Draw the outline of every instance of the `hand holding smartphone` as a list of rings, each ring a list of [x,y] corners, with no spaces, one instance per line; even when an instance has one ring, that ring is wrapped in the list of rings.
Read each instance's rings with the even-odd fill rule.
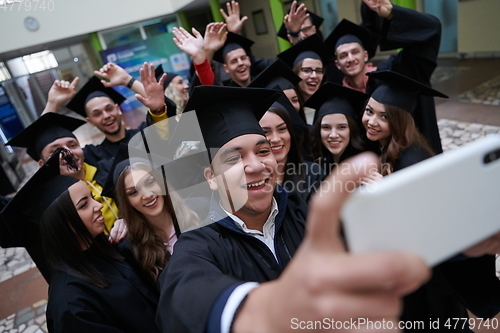
[[[356,253],[390,250],[410,252],[421,256],[429,265],[433,266],[457,254],[480,241],[500,231],[500,135],[494,135],[476,141],[466,146],[433,157],[383,178],[375,183],[360,187],[353,193],[344,206],[341,214],[348,247],[351,252]]]

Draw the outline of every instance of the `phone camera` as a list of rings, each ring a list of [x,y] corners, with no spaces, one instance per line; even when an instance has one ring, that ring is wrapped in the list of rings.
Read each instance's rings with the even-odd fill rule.
[[[484,163],[487,164],[495,161],[496,160],[500,159],[500,149],[499,149],[497,150],[496,150],[487,154],[486,155],[484,158]]]

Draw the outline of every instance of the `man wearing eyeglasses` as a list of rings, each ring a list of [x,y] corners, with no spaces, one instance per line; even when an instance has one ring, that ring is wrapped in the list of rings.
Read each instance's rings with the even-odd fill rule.
[[[297,5],[297,1],[293,1],[291,5],[289,13],[285,15],[283,24],[277,34],[277,36],[289,41],[293,45],[306,38],[315,34],[318,34],[321,39],[323,38],[319,29],[325,19],[307,10],[304,4]]]

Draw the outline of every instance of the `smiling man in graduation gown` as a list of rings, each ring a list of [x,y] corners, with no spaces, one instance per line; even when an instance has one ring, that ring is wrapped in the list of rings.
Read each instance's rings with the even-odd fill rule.
[[[93,76],[75,96],[69,102],[66,107],[76,112],[86,119],[90,124],[96,127],[105,135],[105,139],[98,145],[89,144],[84,147],[85,159],[88,163],[102,168],[107,170],[112,162],[109,162],[116,154],[121,143],[128,143],[130,139],[148,124],[152,124],[163,120],[167,118],[166,111],[166,104],[162,109],[154,110],[148,110],[147,121],[142,124],[138,129],[126,129],[122,121],[123,116],[119,105],[125,101],[125,97],[120,94],[112,88],[105,87],[97,77]]]
[[[306,206],[298,196],[289,195],[276,182],[276,162],[258,120],[281,93],[266,89],[204,86],[195,88],[187,108],[195,110],[211,163],[203,172],[214,193],[209,216],[204,227],[183,233],[176,244],[173,256],[159,279],[161,293],[157,321],[163,332],[240,332],[244,330],[278,332],[290,330],[294,317],[310,320],[331,316],[340,319],[363,317],[395,320],[400,310],[397,301],[402,295],[418,286],[426,277],[426,268],[419,259],[409,255],[391,254],[352,257],[343,253],[338,228],[338,215],[341,204],[347,197],[347,191],[326,191],[312,200],[311,209],[315,214],[308,219],[309,235],[298,252],[305,233]],[[338,174],[337,182],[359,179],[360,174]],[[375,156],[365,155],[353,163],[375,162]],[[339,311],[348,300],[354,302],[347,311]]]
[[[262,58],[256,59],[251,52],[251,47],[254,43],[254,42],[238,34],[228,32],[227,38],[225,44],[213,54],[213,60],[223,64],[224,71],[230,75],[231,79],[222,83],[224,86],[245,87],[251,82],[253,77],[259,74],[267,67],[271,64],[272,60]]]
[[[69,170],[63,165],[61,165],[61,174],[72,176],[84,181],[94,195],[94,199],[102,203],[104,207],[102,208],[106,226],[110,231],[116,219],[118,219],[118,208],[112,199],[101,196],[102,189],[108,173],[101,170],[102,169],[83,161],[87,158],[76,136],[71,132],[85,123],[85,122],[79,119],[54,113],[46,113],[8,142],[8,145],[27,148],[27,154],[42,166],[45,162],[57,148],[63,147],[71,151],[75,159],[78,166],[78,171]]]

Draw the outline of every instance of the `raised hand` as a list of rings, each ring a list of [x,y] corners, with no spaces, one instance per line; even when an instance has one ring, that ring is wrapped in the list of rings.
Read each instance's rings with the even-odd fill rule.
[[[52,85],[49,91],[46,106],[42,113],[43,114],[50,112],[58,112],[63,105],[70,100],[76,95],[76,87],[79,81],[79,77],[75,77],[71,83],[69,81],[61,80],[56,80]]]
[[[48,101],[61,105],[73,98],[76,94],[76,87],[79,81],[79,77],[75,77],[71,83],[69,81],[61,80],[56,80],[51,87],[48,94]]]
[[[106,64],[98,70],[94,71],[94,75],[95,75],[103,78],[107,80],[101,80],[101,83],[106,87],[110,87],[122,85],[122,86],[126,86],[132,77],[131,75],[118,65],[110,62]]]
[[[284,20],[284,24],[287,30],[294,33],[299,32],[300,29],[305,20],[310,16],[307,12],[307,9],[304,4],[297,5],[297,1],[293,1],[289,13],[285,15]]]
[[[202,35],[194,28],[192,28],[193,35],[191,34],[183,28],[179,28],[175,27],[173,30],[174,37],[173,39],[175,43],[179,48],[190,56],[193,60],[194,64],[199,64],[203,63],[206,57],[204,49],[204,40]]]
[[[145,93],[144,97],[139,94],[136,94],[135,97],[143,104],[151,110],[151,112],[160,114],[164,112],[165,101],[164,98],[164,90],[163,83],[165,80],[167,75],[164,73],[158,82],[156,80],[155,73],[155,69],[153,64],[148,64],[146,61],[143,66],[140,70],[141,81],[144,88]],[[155,110],[163,110],[163,112],[155,112]]]
[[[374,154],[366,153],[357,156],[338,166],[326,180],[311,200],[306,235],[301,246],[279,279],[262,284],[251,291],[240,309],[233,326],[233,332],[249,331],[260,332],[288,332],[300,321],[318,321],[324,323],[324,319],[334,318],[336,322],[349,322],[362,318],[373,322],[385,320],[397,328],[397,323],[401,310],[401,298],[421,285],[429,277],[429,270],[423,260],[413,255],[393,252],[353,255],[346,253],[339,235],[339,217],[342,206],[361,178],[367,175],[369,165],[379,162]],[[345,328],[345,332],[357,327],[356,332],[366,332],[373,327],[358,326]],[[376,332],[395,331],[381,329]]]
[[[221,7],[220,11],[224,19],[227,24],[228,31],[238,34],[240,34],[244,23],[248,18],[247,16],[240,18],[240,12],[239,3],[234,0],[226,3],[227,15]]]
[[[374,11],[381,17],[386,18],[390,17],[392,10],[392,5],[390,1],[391,0],[363,0],[363,1],[370,9]]]
[[[214,22],[208,24],[205,31],[204,40],[204,47],[205,53],[209,61],[211,61],[214,53],[222,47],[226,41],[227,37],[227,33],[226,29],[227,25],[224,23]]]

